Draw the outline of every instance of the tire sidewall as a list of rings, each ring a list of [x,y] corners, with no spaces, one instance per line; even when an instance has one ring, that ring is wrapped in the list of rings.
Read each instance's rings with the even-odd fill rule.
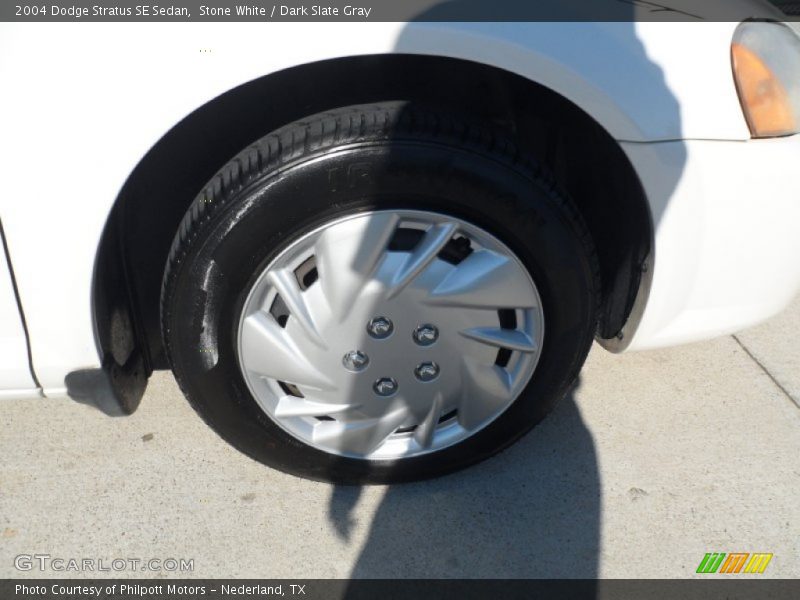
[[[583,242],[557,190],[522,165],[509,164],[469,150],[439,144],[385,141],[348,146],[309,156],[256,179],[230,195],[205,219],[167,285],[164,319],[169,353],[177,379],[197,411],[230,443],[253,458],[284,471],[315,479],[348,483],[396,482],[440,475],[486,458],[512,443],[542,419],[567,390],[580,369],[594,333],[595,295],[592,267]],[[543,348],[533,377],[514,403],[494,421],[461,443],[426,455],[395,461],[358,460],[329,454],[302,443],[276,424],[254,400],[239,368],[237,335],[244,302],[257,277],[281,250],[302,235],[334,219],[361,212],[393,209],[415,209],[451,215],[475,224],[504,242],[528,269],[542,299],[545,328]]]

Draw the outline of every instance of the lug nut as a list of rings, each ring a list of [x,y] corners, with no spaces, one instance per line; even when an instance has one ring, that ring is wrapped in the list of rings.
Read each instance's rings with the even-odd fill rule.
[[[418,345],[425,346],[429,346],[437,341],[439,334],[438,328],[436,326],[429,324],[424,324],[418,326],[413,333],[413,339]]]
[[[388,318],[381,315],[370,320],[367,326],[367,331],[372,338],[379,339],[384,339],[390,336],[394,329],[393,322]]]
[[[421,363],[415,368],[414,372],[415,376],[419,381],[426,382],[432,381],[438,377],[440,369],[437,363],[429,361]]]
[[[383,397],[391,396],[396,393],[399,387],[397,381],[392,378],[384,377],[375,381],[373,388],[376,394]]]
[[[343,357],[342,362],[346,369],[355,372],[361,371],[366,368],[369,363],[369,357],[364,353],[358,350],[353,350],[346,353]]]

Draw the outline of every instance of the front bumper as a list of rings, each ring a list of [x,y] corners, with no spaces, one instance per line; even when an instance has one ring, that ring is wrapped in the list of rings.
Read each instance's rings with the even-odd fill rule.
[[[641,317],[627,346],[629,350],[668,346],[730,333],[764,320],[782,310],[800,290],[800,155],[800,134],[791,137],[744,141],[717,141],[697,140],[649,143],[622,142],[622,146],[640,177],[650,205],[655,234],[655,246],[649,292],[642,300]]]

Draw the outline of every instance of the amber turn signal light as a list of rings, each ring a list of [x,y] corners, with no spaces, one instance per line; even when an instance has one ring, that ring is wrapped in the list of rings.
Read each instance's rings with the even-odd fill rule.
[[[736,30],[731,48],[733,74],[743,112],[752,136],[757,138],[791,135],[800,132],[800,37],[786,25],[773,22],[743,22]]]
[[[781,83],[759,57],[742,45],[734,43],[732,47],[733,66],[736,77],[737,88],[747,121],[752,133],[756,137],[762,137],[782,135],[795,131],[797,127],[787,92]]]

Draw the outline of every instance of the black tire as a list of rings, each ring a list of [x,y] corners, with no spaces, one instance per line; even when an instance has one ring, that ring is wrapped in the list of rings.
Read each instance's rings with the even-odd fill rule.
[[[519,152],[504,134],[479,123],[435,111],[394,103],[377,106],[345,107],[291,124],[255,142],[223,167],[193,202],[177,232],[166,267],[162,290],[162,330],[167,354],[180,387],[200,416],[228,442],[254,459],[275,468],[307,478],[342,483],[392,483],[433,477],[474,464],[504,449],[543,419],[574,382],[590,348],[596,325],[599,271],[591,237],[575,206],[531,158]],[[529,270],[541,296],[546,327],[542,352],[532,379],[517,400],[493,422],[468,439],[434,453],[396,461],[368,461],[335,456],[303,444],[274,423],[255,402],[237,365],[236,320],[254,278],[285,244],[328,220],[358,211],[414,208],[455,215],[492,233],[513,250]]]

